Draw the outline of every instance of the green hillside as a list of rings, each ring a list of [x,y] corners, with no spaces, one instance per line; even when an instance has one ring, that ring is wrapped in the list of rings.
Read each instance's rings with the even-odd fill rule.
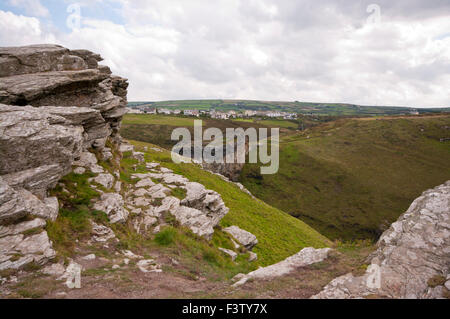
[[[271,110],[317,115],[342,116],[369,116],[392,115],[408,114],[409,112],[417,110],[422,114],[428,113],[445,112],[450,112],[450,108],[442,109],[437,108],[419,109],[403,107],[383,106],[364,106],[352,104],[338,103],[323,103],[303,102],[263,101],[241,100],[183,100],[171,101],[149,102],[130,102],[129,107],[142,106],[157,108],[178,109],[182,110],[189,109],[208,110],[212,109],[224,111],[233,110],[237,111],[254,110],[266,111]]]
[[[275,263],[296,253],[306,247],[325,247],[331,244],[329,240],[301,221],[243,192],[235,185],[225,181],[218,176],[205,171],[195,164],[173,164],[169,151],[157,152],[152,150],[153,145],[141,142],[132,142],[140,151],[145,146],[149,147],[146,157],[152,161],[160,162],[163,166],[171,169],[177,174],[181,174],[193,181],[201,183],[207,188],[217,191],[222,197],[225,203],[230,209],[229,213],[221,220],[221,227],[236,225],[256,235],[259,242],[254,251],[259,255],[259,263],[264,266]]]
[[[376,238],[409,207],[412,201],[423,192],[450,179],[450,141],[439,141],[444,138],[450,138],[450,116],[437,116],[433,117],[415,117],[376,119],[344,119],[322,125],[281,139],[280,170],[276,175],[260,176],[258,165],[246,165],[241,176],[242,182],[256,197],[301,219],[330,238]]]

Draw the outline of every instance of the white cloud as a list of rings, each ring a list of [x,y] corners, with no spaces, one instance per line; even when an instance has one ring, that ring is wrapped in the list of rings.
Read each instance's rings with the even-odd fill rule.
[[[151,100],[201,98],[239,98],[298,101],[343,102],[373,105],[437,106],[449,106],[448,91],[450,84],[450,38],[445,31],[450,29],[450,21],[443,12],[449,9],[450,5],[432,6],[420,1],[399,2],[394,5],[389,1],[379,0],[382,11],[382,23],[368,26],[365,0],[357,4],[342,0],[314,2],[310,1],[249,1],[245,0],[191,1],[188,6],[184,1],[172,1],[114,0],[121,3],[125,25],[88,18],[84,18],[82,29],[68,34],[50,32],[43,30],[37,19],[18,16],[2,12],[13,22],[0,29],[1,43],[22,44],[55,38],[60,44],[73,48],[85,48],[101,53],[114,72],[130,79],[129,100]],[[25,30],[36,33],[31,37]]]
[[[49,33],[44,33],[42,30],[40,21],[36,18],[16,15],[10,12],[5,12],[0,10],[0,46],[15,46],[45,43],[55,43],[55,39],[53,35]]]
[[[41,4],[39,0],[9,0],[9,4],[13,6],[15,6],[24,9],[27,14],[32,15],[39,17],[47,17],[50,15],[48,9],[44,6]]]

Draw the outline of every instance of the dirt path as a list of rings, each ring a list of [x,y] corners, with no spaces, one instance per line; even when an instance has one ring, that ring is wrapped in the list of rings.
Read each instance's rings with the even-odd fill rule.
[[[366,257],[372,249],[372,245],[363,247],[343,247],[332,253],[328,259],[323,262],[300,268],[286,276],[271,280],[248,281],[245,285],[236,288],[232,287],[233,281],[229,280],[216,280],[193,276],[185,272],[182,264],[174,265],[167,259],[163,265],[163,273],[143,273],[132,263],[115,270],[105,266],[108,261],[100,258],[89,263],[85,261],[81,289],[70,289],[65,286],[64,282],[58,281],[53,277],[27,273],[17,274],[18,282],[5,284],[0,286],[0,298],[35,298],[58,299],[170,299],[174,298],[187,299],[229,298],[260,299],[304,299],[316,294],[333,279],[348,272],[352,272],[356,275],[366,270],[362,265]],[[163,261],[165,256],[159,256],[158,262]]]

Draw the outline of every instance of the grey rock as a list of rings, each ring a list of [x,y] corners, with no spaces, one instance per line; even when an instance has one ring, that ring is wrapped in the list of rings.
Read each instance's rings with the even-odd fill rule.
[[[162,178],[162,182],[166,184],[173,184],[182,185],[186,185],[189,181],[188,179],[180,175],[173,174],[171,173],[167,173],[169,174],[164,174]]]
[[[123,223],[127,220],[129,213],[124,207],[124,202],[123,198],[120,194],[114,193],[106,193],[101,196],[100,201],[95,204],[93,208],[97,210],[105,212],[109,218],[111,223]]]
[[[165,174],[169,174],[174,172],[170,169],[163,167],[160,168],[161,173]]]
[[[231,257],[232,261],[235,261],[238,255],[237,253],[231,250],[223,248],[218,248],[218,249]]]
[[[160,225],[156,226],[153,230],[153,234],[158,234],[161,230],[161,226]]]
[[[92,230],[93,238],[94,241],[104,243],[110,240],[115,238],[115,235],[113,231],[108,227],[101,225],[94,223],[96,222],[91,222],[92,226]]]
[[[48,215],[44,216],[47,220],[55,221],[57,219],[59,212],[59,203],[57,197],[48,197],[43,200],[43,201],[46,206],[47,206],[48,210]]]
[[[186,198],[181,201],[182,205],[197,209],[201,211],[210,219],[212,224],[216,226],[224,216],[228,213],[229,209],[225,205],[220,195],[216,192],[211,190],[207,190],[204,186],[198,183],[194,183],[190,182],[185,185],[187,191]]]
[[[45,220],[56,220],[59,208],[57,198],[47,198],[49,190],[56,186],[61,178],[72,171],[73,166],[77,174],[83,174],[88,170],[96,174],[102,174],[96,181],[108,188],[113,187],[114,177],[104,173],[95,156],[86,150],[93,148],[106,160],[111,159],[112,151],[104,146],[108,141],[119,146],[121,139],[119,134],[122,116],[127,104],[127,80],[112,75],[108,67],[97,65],[103,59],[98,55],[86,50],[71,50],[55,45],[33,45],[35,46],[0,48],[0,172],[0,269],[18,268],[32,262],[43,264],[53,257],[55,253],[45,231],[27,237],[23,236],[24,232],[41,228]],[[103,207],[108,213],[113,223],[126,220],[128,213],[122,206],[121,197],[109,197],[104,193]],[[93,225],[94,236],[100,240],[109,239],[115,237],[111,230],[99,225]],[[18,223],[19,220],[29,215],[39,217],[30,221]],[[15,261],[11,261],[11,255],[15,255]]]
[[[74,162],[73,163],[74,166],[78,166],[83,167],[90,170],[93,173],[99,174],[104,172],[103,168],[97,164],[98,162],[97,158],[96,157],[93,153],[86,151],[81,153],[78,159]]]
[[[25,189],[20,189],[17,191],[12,188],[0,177],[0,224],[8,224],[28,215],[32,215],[46,219],[55,220],[58,214],[57,201],[56,199],[46,199],[44,202]]]
[[[111,174],[107,173],[102,173],[104,174],[99,174],[98,176],[94,178],[94,182],[95,182],[101,185],[107,189],[111,189],[113,187],[115,179],[114,178]]]
[[[369,295],[375,295],[390,298],[406,298],[410,299],[437,298],[442,297],[442,289],[429,290],[428,280],[435,276],[449,273],[450,257],[450,182],[425,192],[413,202],[409,209],[381,236],[377,245],[377,249],[371,256],[371,262],[365,275],[356,278],[351,274],[337,278],[330,283],[318,294],[312,297],[317,299],[322,298],[362,298]]]
[[[251,250],[258,242],[256,236],[247,231],[243,230],[237,226],[232,226],[224,229],[224,231],[228,233],[242,245],[249,250]]]
[[[180,200],[177,198],[169,196],[169,197],[164,198],[162,201],[162,205],[158,207],[155,208],[154,211],[157,216],[159,216],[166,213],[172,213],[176,211],[180,205]]]
[[[144,197],[137,197],[139,198],[135,198],[132,203],[135,206],[140,207],[144,207],[150,205],[151,201],[148,198]]]
[[[82,55],[75,51],[71,51],[61,46],[48,44],[41,44],[22,47],[10,47],[0,48],[0,77],[33,73],[54,71],[63,70],[77,70],[91,68],[98,68],[93,66],[91,58],[96,55],[91,52],[91,55],[87,54]]]
[[[321,249],[316,249],[309,247],[310,248],[305,248],[298,253],[276,264],[265,267],[263,267],[251,272],[246,275],[235,278],[235,280],[239,280],[232,286],[239,286],[244,284],[250,279],[271,279],[283,276],[288,274],[301,267],[303,267],[320,262],[326,259],[331,249],[327,248]]]
[[[121,143],[119,147],[119,151],[122,153],[130,152],[134,152],[134,146],[130,144],[126,143]]]
[[[46,221],[40,218],[36,218],[30,221],[26,221],[21,223],[8,226],[1,226],[0,224],[0,238],[2,237],[21,234],[25,232],[30,231],[35,229],[44,228],[46,225]]]
[[[142,180],[141,180],[135,184],[135,187],[139,188],[146,187],[150,187],[155,185],[155,184],[152,180],[151,178],[146,178]]]
[[[145,154],[141,152],[133,152],[132,154],[133,158],[134,158],[140,162],[138,163],[142,163],[145,162]]]
[[[115,184],[114,189],[116,193],[120,193],[122,189],[122,182],[118,181]]]
[[[149,228],[156,224],[158,222],[157,218],[154,217],[146,214],[142,214],[142,215],[134,219],[133,224],[134,229],[135,229],[138,234],[144,234],[148,232]]]
[[[42,265],[56,256],[56,252],[52,249],[52,244],[49,239],[46,231],[42,231],[41,233],[27,237],[21,234],[0,238],[0,270],[11,269],[19,269],[28,264],[34,262],[37,264]],[[14,261],[10,259],[17,254],[21,256],[18,260]]]
[[[155,263],[156,262],[152,259],[148,259],[150,260],[140,260],[136,265],[142,273],[151,273],[153,272],[158,273],[162,272],[161,266]]]
[[[103,148],[102,155],[102,159],[105,161],[107,161],[113,158],[113,155],[111,149],[107,148]]]
[[[446,289],[450,291],[450,280],[447,280],[445,284],[443,285],[447,288]]]
[[[143,259],[143,257],[139,255],[134,254],[134,253],[129,250],[123,250],[122,253],[124,256],[130,259],[136,260],[137,259]]]
[[[16,189],[24,188],[40,198],[46,197],[48,189],[52,189],[56,185],[59,180],[65,173],[65,168],[57,163],[52,165],[46,165],[35,168],[25,170],[11,174],[3,175],[3,179],[12,187]]]
[[[209,217],[203,212],[197,209],[185,206],[180,206],[176,209],[171,212],[175,217],[178,222],[182,225],[190,228],[193,233],[199,236],[204,237],[209,240],[212,238],[214,231],[214,227],[217,225],[213,219]]]
[[[150,196],[155,199],[162,199],[166,197],[171,194],[171,190],[163,185],[161,184],[157,184],[153,186],[148,190]]]
[[[83,257],[82,259],[87,261],[91,261],[96,259],[96,255],[94,254],[90,254],[88,255]]]
[[[146,168],[149,169],[154,169],[160,166],[160,164],[155,162],[151,162],[153,163],[146,163]]]
[[[249,262],[252,262],[257,260],[258,259],[258,255],[257,254],[253,252],[249,252]]]
[[[66,173],[70,171],[72,162],[81,152],[83,144],[83,127],[65,125],[64,118],[50,114],[45,107],[39,109],[28,106],[24,107],[12,106],[4,105],[0,104],[0,147],[2,150],[2,155],[0,158],[0,175],[10,174],[49,165],[58,165],[62,167],[61,173]],[[16,156],[19,154],[23,154],[23,156]]]
[[[73,172],[76,174],[80,175],[85,174],[86,170],[86,169],[82,167],[78,167],[76,168],[75,168]]]
[[[58,276],[58,277],[62,276],[65,272],[66,269],[65,268],[62,264],[56,263],[47,266],[41,270],[42,273],[51,276]]]

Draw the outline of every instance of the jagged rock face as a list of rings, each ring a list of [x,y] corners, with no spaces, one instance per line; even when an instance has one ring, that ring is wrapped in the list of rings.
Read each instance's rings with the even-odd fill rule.
[[[312,298],[360,298],[370,295],[392,298],[420,299],[425,298],[441,298],[445,287],[429,287],[428,281],[435,276],[448,277],[450,262],[450,181],[445,184],[425,192],[413,202],[408,211],[383,234],[378,243],[378,249],[371,255],[372,261],[365,275],[360,277],[354,277],[351,273],[334,280],[320,293]]]
[[[31,262],[42,264],[55,256],[51,243],[44,228],[46,220],[55,220],[58,215],[59,206],[57,198],[47,198],[48,190],[53,188],[62,177],[71,172],[73,166],[80,166],[77,171],[89,169],[94,173],[104,173],[103,169],[98,165],[94,154],[87,152],[89,148],[97,148],[104,156],[108,157],[110,152],[105,146],[107,139],[119,145],[121,139],[118,133],[122,117],[126,112],[127,80],[112,75],[108,67],[98,65],[102,57],[89,51],[83,50],[71,51],[58,45],[36,45],[34,46],[0,48],[0,265],[0,269],[19,268]],[[112,188],[110,177],[103,174],[97,182]],[[114,216],[123,213],[114,211],[113,207],[109,213]],[[30,231],[38,234],[31,236],[25,235]]]
[[[112,130],[113,137],[118,134],[122,117],[126,112],[127,99],[126,99],[128,83],[125,79],[111,75],[109,67],[97,65],[103,59],[98,55],[86,50],[76,50],[72,51],[57,45],[34,45],[36,46],[0,48],[0,103],[23,106],[30,105],[37,107],[50,105],[59,106],[71,106],[92,108],[99,111],[104,120],[97,124],[97,131]],[[99,134],[100,136],[91,136],[91,140],[99,140],[112,134]]]

